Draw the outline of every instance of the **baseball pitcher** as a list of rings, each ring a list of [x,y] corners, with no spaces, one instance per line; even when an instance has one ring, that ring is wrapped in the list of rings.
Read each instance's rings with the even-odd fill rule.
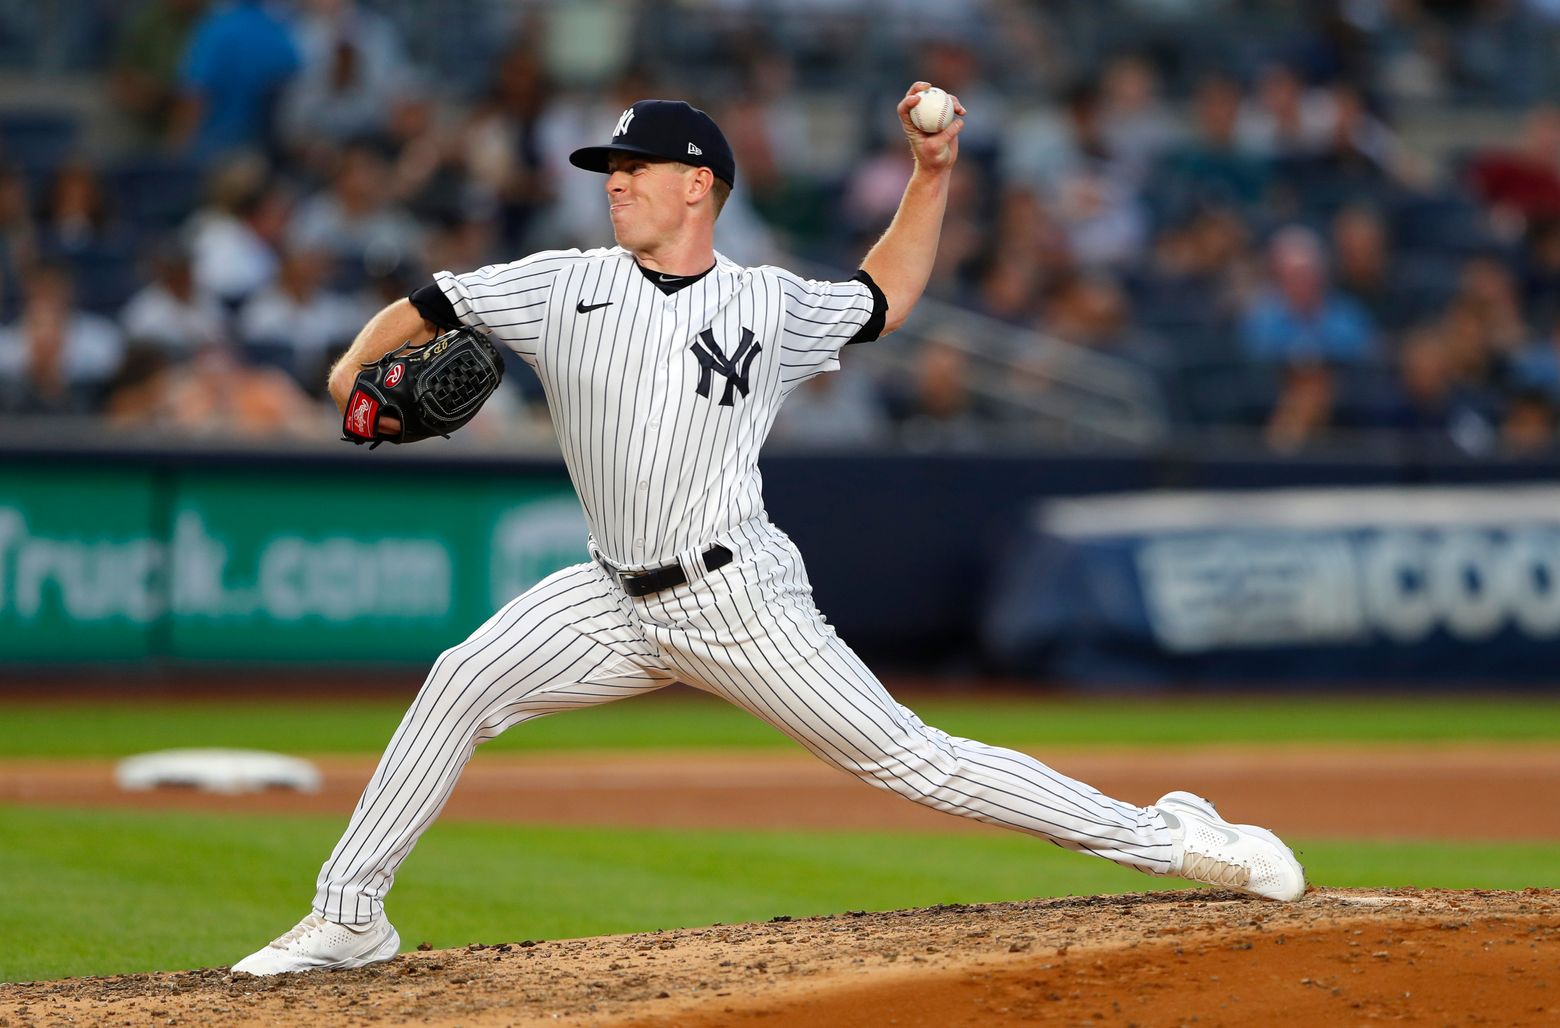
[[[406,442],[459,429],[497,385],[502,366],[492,345],[508,346],[536,371],[588,526],[591,561],[555,573],[515,599],[436,661],[318,876],[312,911],[297,926],[233,967],[251,975],[358,966],[395,957],[400,942],[382,907],[397,870],[441,810],[476,745],[532,718],[640,695],[679,681],[719,696],[778,728],[822,760],[871,785],[948,813],[1000,825],[1156,875],[1172,875],[1279,900],[1296,900],[1305,890],[1303,870],[1288,847],[1266,829],[1226,822],[1205,799],[1175,791],[1146,807],[1116,800],[1021,753],[947,735],[896,702],[817,610],[800,553],[765,514],[756,459],[781,403],[802,381],[837,368],[846,347],[869,344],[901,326],[922,294],[933,266],[965,109],[952,97],[952,121],[928,133],[912,115],[928,83],[914,83],[897,106],[915,166],[894,220],[848,281],[811,281],[774,267],[742,268],[713,250],[713,228],[737,174],[732,151],[712,118],[683,102],[643,99],[622,113],[607,144],[574,151],[572,164],[603,176],[616,247],[539,253],[466,273],[447,272],[372,318],[330,376],[348,440]]]

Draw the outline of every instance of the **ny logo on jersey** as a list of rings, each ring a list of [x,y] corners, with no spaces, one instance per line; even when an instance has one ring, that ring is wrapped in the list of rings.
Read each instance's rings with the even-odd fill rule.
[[[739,345],[729,359],[717,343],[712,330],[706,329],[699,333],[699,338],[690,347],[700,363],[700,375],[696,391],[699,396],[709,397],[712,373],[717,372],[727,379],[719,406],[733,406],[735,390],[747,397],[749,390],[748,374],[751,364],[762,348],[750,329],[743,327]]]
[[[613,139],[626,133],[632,120],[635,116],[635,110],[631,107],[622,113],[617,123],[613,133]]]

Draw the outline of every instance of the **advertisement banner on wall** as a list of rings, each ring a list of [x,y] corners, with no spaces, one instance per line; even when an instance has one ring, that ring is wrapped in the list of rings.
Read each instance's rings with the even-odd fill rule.
[[[267,472],[88,473],[72,470],[41,470],[8,477],[0,497],[0,652],[10,661],[131,660],[146,657],[199,661],[423,662],[468,634],[506,601],[558,568],[587,559],[584,521],[577,501],[560,475],[514,483],[441,475],[434,484],[406,477],[362,483],[322,474]]]
[[[1109,680],[1202,677],[1245,680],[1350,679],[1452,680],[1470,682],[1552,679],[1560,646],[1560,489],[1546,486],[1443,489],[1280,490],[1258,493],[1162,493],[1049,501],[1038,508],[1028,536],[990,609],[987,642],[1011,665],[1036,673]]]
[[[158,527],[157,498],[150,475],[135,470],[67,471],[45,468],[10,468],[0,481],[0,659],[10,662],[56,660],[135,660],[149,655],[150,629],[165,613],[167,547]]]

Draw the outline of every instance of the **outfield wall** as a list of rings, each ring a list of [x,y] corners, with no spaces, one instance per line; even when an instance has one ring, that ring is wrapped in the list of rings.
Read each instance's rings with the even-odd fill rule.
[[[0,666],[235,662],[423,664],[486,619],[496,606],[556,568],[585,558],[583,520],[559,462],[452,455],[436,449],[263,452],[86,451],[34,447],[0,452]],[[820,605],[845,638],[890,671],[991,670],[1044,677],[1173,680],[1203,671],[1154,636],[1099,622],[1065,622],[1071,638],[1114,636],[1137,661],[1052,660],[1056,645],[996,638],[992,620],[1022,620],[1038,596],[1082,598],[1092,579],[1043,566],[1014,588],[1014,573],[1030,567],[1036,503],[1052,498],[1218,490],[1256,493],[1279,488],[1471,485],[1557,480],[1553,462],[1475,462],[1455,457],[1356,451],[1325,458],[1278,461],[1267,454],[1202,450],[1111,455],[775,455],[762,461],[769,511],[805,553]],[[1345,679],[1360,668],[1334,653],[1306,673]],[[1261,645],[1239,642],[1247,658],[1232,675],[1265,677]],[[1544,635],[1523,674],[1545,665],[1554,642]],[[1540,598],[1548,582],[1536,571]]]

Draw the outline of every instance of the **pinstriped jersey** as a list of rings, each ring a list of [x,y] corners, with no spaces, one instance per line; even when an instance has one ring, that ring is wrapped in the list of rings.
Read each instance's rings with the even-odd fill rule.
[[[661,565],[707,545],[763,510],[757,457],[782,401],[801,381],[839,367],[839,351],[871,321],[876,300],[866,283],[806,280],[774,266],[743,268],[719,254],[709,274],[668,295],[649,280],[628,251],[616,248],[550,251],[460,275],[441,270],[434,278],[464,323],[512,347],[536,372],[544,389],[555,431],[596,545],[608,560],[627,570]]]

